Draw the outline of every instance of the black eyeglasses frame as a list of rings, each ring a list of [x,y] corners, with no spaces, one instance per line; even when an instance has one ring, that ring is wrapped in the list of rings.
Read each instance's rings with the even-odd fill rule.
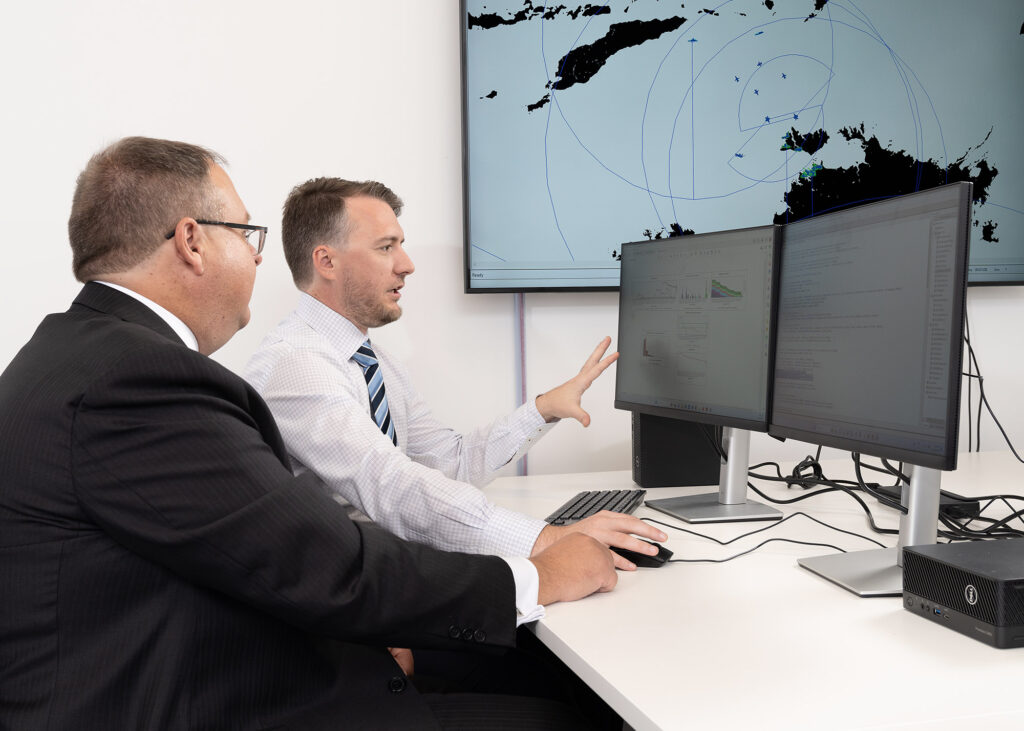
[[[258,244],[255,246],[257,255],[261,254],[265,244],[268,227],[246,224],[218,221],[196,219],[196,223],[203,225],[212,225],[223,226],[253,232],[259,232]],[[164,237],[168,240],[174,237],[175,231],[173,230]],[[252,244],[249,240],[249,236],[245,234],[246,242]]]

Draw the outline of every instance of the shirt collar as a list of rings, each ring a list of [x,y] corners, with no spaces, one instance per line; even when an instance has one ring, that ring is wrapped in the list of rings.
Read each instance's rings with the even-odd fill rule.
[[[165,308],[142,295],[120,285],[100,280],[94,280],[99,284],[115,289],[137,300],[149,308],[170,326],[188,348],[198,352],[198,342],[196,337],[183,321]]]
[[[368,336],[349,320],[307,293],[301,292],[296,312],[297,316],[316,332],[326,339],[344,360],[348,360],[364,342],[368,341]]]

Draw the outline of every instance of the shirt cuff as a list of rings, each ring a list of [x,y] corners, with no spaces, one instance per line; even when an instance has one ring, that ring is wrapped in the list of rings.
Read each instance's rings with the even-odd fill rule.
[[[515,585],[515,601],[517,612],[517,627],[525,623],[542,619],[545,613],[544,607],[538,604],[539,584],[539,576],[535,566],[528,559],[520,557],[502,557],[508,564],[512,571]]]
[[[517,441],[519,446],[515,454],[510,458],[509,462],[514,462],[526,454],[531,447],[559,423],[559,418],[547,424],[536,408],[536,399],[532,399],[518,408],[514,419]]]

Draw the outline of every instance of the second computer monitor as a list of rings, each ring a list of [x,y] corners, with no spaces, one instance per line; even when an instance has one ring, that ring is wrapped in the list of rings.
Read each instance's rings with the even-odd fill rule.
[[[804,219],[784,228],[773,400],[770,434],[906,462],[910,480],[903,492],[906,512],[901,519],[899,544],[896,548],[801,558],[800,565],[862,596],[897,595],[902,591],[902,547],[936,542],[941,471],[956,468],[962,349],[972,186],[964,181],[855,208]]]
[[[731,454],[723,468],[719,494],[696,511],[673,515],[692,521],[773,519],[780,517],[778,511],[745,500],[749,431],[767,431],[773,349],[775,283],[778,253],[778,226],[767,226],[624,244],[622,248],[618,346],[615,404],[617,408],[729,428],[725,439]],[[653,507],[664,508],[660,501],[647,501]],[[701,496],[687,496],[690,503]]]
[[[972,190],[970,183],[956,183],[855,208],[805,219],[784,228],[771,433],[777,435],[897,460],[943,471],[956,467],[962,342]]]

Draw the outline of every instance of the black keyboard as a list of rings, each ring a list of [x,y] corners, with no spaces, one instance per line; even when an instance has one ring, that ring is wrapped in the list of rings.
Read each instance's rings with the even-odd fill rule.
[[[624,489],[620,490],[585,491],[581,492],[562,505],[559,509],[546,518],[546,522],[553,525],[565,525],[573,523],[590,516],[602,510],[631,514],[640,506],[646,493],[644,489]]]

